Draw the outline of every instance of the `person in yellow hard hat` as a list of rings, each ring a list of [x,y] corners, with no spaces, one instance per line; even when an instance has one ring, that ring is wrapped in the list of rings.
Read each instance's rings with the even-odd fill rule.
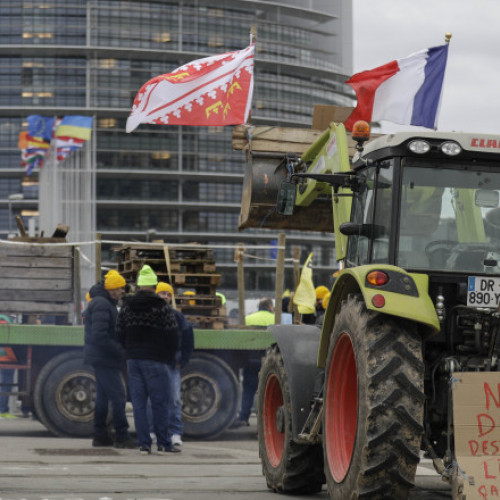
[[[181,369],[186,366],[191,356],[194,349],[194,336],[191,324],[179,310],[172,308],[177,323],[180,335],[180,340],[179,347],[176,353],[175,364],[167,365],[170,372],[172,384],[172,397],[169,404],[168,421],[168,433],[174,447],[181,447],[183,443],[182,440],[183,430],[181,388]],[[168,283],[159,281],[156,287],[156,293],[160,297],[168,304],[172,306],[174,291],[173,287]]]
[[[316,308],[317,310],[322,308],[322,303],[323,299],[326,295],[330,293],[330,291],[326,286],[322,285],[317,287],[316,287],[315,291],[316,297]]]

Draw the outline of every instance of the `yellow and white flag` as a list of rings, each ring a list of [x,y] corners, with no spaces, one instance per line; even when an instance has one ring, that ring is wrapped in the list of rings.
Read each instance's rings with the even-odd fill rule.
[[[312,262],[313,252],[311,252],[305,262],[301,274],[299,283],[293,297],[293,302],[297,307],[300,314],[312,314],[316,312],[316,295],[312,277]]]

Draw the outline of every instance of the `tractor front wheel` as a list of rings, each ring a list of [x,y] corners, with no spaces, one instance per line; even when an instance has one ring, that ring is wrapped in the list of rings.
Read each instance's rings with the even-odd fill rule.
[[[367,310],[358,298],[351,298],[343,304],[335,323],[330,341],[326,367],[323,426],[323,448],[326,478],[330,497],[339,500],[360,498],[374,500],[389,498],[393,500],[406,500],[414,483],[423,429],[424,391],[424,365],[422,359],[422,342],[413,323]]]

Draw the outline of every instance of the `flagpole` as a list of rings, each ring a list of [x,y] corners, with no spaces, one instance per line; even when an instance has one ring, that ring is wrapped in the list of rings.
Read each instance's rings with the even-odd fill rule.
[[[256,25],[252,25],[251,27],[250,34],[250,44],[254,43],[256,42],[257,34],[257,29]]]
[[[445,43],[448,43],[449,44],[452,37],[452,33],[451,32],[447,32],[446,34],[445,32]]]

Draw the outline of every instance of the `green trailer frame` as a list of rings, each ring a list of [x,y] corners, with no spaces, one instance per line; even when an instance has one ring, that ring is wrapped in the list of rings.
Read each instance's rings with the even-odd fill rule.
[[[20,381],[15,392],[8,392],[30,401],[39,420],[54,434],[61,436],[84,437],[91,435],[95,392],[95,381],[92,368],[83,363],[84,327],[67,325],[0,324],[0,346],[12,347],[18,358],[16,362],[0,363],[0,369],[16,369],[25,374],[18,377]],[[241,394],[238,369],[243,368],[248,351],[263,351],[275,341],[270,330],[238,328],[224,330],[194,329],[195,348],[189,364],[182,370],[183,414],[186,437],[197,439],[212,439],[228,429],[237,416]]]

